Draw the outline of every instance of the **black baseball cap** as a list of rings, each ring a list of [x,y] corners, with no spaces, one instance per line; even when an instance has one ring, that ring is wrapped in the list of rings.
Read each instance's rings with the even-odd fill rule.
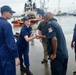
[[[16,12],[12,10],[10,6],[5,5],[1,7],[1,13],[6,12],[14,13]]]

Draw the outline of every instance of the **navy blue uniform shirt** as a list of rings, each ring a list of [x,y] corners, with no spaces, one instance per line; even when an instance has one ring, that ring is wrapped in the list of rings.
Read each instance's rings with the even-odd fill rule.
[[[76,52],[76,24],[75,24],[73,36],[73,42],[75,42],[75,54]]]
[[[62,29],[55,19],[51,19],[47,25],[47,33],[46,31],[47,35],[46,34],[47,38],[47,42],[49,51],[50,56],[53,52],[51,40],[54,36],[55,37],[57,38],[57,55],[56,53],[57,57],[63,58],[68,57],[68,53],[66,45],[66,42]]]
[[[20,33],[19,37],[18,38],[17,43],[18,47],[24,48],[29,45],[29,41],[28,43],[24,38],[25,35],[26,37],[26,34],[29,38],[32,31],[32,28],[30,27],[26,27],[28,26],[24,25],[21,30]]]
[[[18,51],[16,50],[18,50],[16,45],[15,42],[12,30],[12,28],[9,22],[5,19],[1,17],[0,18],[0,60],[11,60],[16,58],[17,56],[18,58]]]
[[[75,24],[73,36],[73,41],[76,41],[76,24]]]

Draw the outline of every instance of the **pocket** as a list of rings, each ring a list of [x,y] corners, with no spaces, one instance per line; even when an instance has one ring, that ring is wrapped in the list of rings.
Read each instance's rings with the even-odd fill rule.
[[[7,74],[8,72],[8,75],[14,75],[14,74],[16,71],[15,61],[13,60],[11,61],[7,61],[6,65],[5,66],[5,70]]]

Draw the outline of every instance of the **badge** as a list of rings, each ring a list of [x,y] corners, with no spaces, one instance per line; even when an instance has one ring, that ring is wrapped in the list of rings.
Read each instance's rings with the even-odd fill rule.
[[[52,28],[49,28],[48,31],[51,32],[53,31]]]

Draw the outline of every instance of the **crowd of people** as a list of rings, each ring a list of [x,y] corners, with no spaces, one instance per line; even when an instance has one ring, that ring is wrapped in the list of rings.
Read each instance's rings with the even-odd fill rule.
[[[11,19],[12,15],[16,12],[12,10],[10,6],[4,5],[6,6],[2,6],[1,9],[0,26],[0,75],[16,75],[16,66],[20,65],[20,69],[21,71],[25,71],[27,75],[33,75],[33,74],[30,70],[29,53],[29,41],[30,41],[36,38],[36,39],[40,40],[43,46],[44,52],[44,57],[42,61],[41,60],[42,65],[43,63],[47,63],[48,61],[48,56],[50,60],[51,74],[54,75],[66,75],[67,71],[68,59],[68,51],[66,43],[66,41],[63,31],[61,27],[57,22],[57,20],[56,20],[51,12],[46,12],[42,17],[42,19],[39,25],[38,26],[38,31],[36,35],[32,36],[31,35],[32,31],[32,27],[30,25],[30,19],[28,17],[24,17],[23,19],[24,25],[21,29],[19,36],[17,40],[17,41],[16,43],[13,35],[11,24],[6,20]],[[75,39],[76,33],[75,35],[76,31],[74,34],[72,42],[71,47],[74,47],[74,42],[76,41]],[[76,30],[76,26],[74,30],[75,31]]]

